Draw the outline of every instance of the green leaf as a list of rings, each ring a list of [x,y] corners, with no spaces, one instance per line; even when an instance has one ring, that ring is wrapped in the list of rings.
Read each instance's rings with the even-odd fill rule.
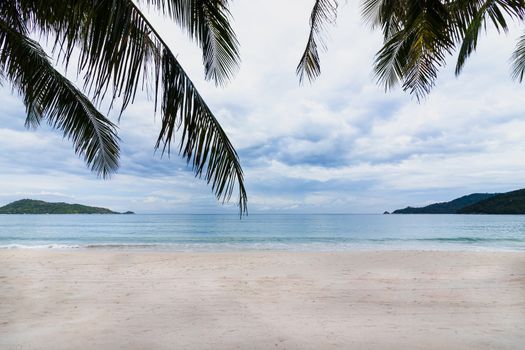
[[[374,64],[374,71],[379,82],[385,85],[385,89],[389,89],[401,81],[404,90],[414,94],[418,100],[426,96],[434,85],[439,69],[445,65],[446,54],[451,52],[454,44],[450,36],[449,27],[449,17],[446,7],[438,0],[429,0],[424,2],[416,1],[409,1],[407,6],[404,10],[401,29],[394,33],[390,31],[383,47],[378,53]]]
[[[160,111],[162,123],[156,147],[169,153],[172,143],[177,140],[177,129],[182,128],[182,135],[179,140],[181,154],[192,166],[196,176],[203,176],[210,183],[217,198],[223,201],[229,200],[235,187],[238,191],[238,202],[241,214],[246,212],[247,200],[243,175],[238,156],[227,136],[195,87],[169,48],[140,10],[131,0],[82,0],[74,1],[52,0],[16,0],[21,16],[27,22],[27,27],[51,37],[56,37],[55,50],[57,57],[67,65],[72,61],[74,48],[79,48],[78,72],[84,79],[84,88],[97,102],[109,99],[112,103],[118,100],[122,102],[121,113],[132,103],[138,90],[144,90],[154,94],[155,111]],[[232,56],[236,51],[236,38],[223,39],[234,32],[222,27],[227,17],[223,18],[225,2],[209,1],[204,3],[197,1],[206,12],[197,20],[180,21],[182,26],[189,26],[188,31],[212,46],[202,49],[211,62],[208,69],[213,79],[221,81],[232,66]],[[189,8],[191,17],[196,12],[183,1],[167,1],[163,2],[167,11],[183,18],[189,14],[176,13]],[[213,40],[222,41],[214,47]],[[199,22],[200,28],[191,27]],[[205,24],[210,19],[216,22]],[[223,28],[216,32],[216,28]]]
[[[103,177],[107,177],[118,168],[119,149],[115,126],[97,110],[89,100],[63,76],[54,69],[45,53],[39,44],[11,28],[4,20],[0,18],[0,72],[10,81],[23,97],[27,112],[26,126],[31,127],[37,127],[45,119],[52,127],[63,131],[65,137],[71,140],[75,147],[75,152],[83,157],[92,170]]]
[[[182,29],[186,31],[191,38],[196,41],[203,51],[203,61],[207,80],[212,80],[218,85],[225,85],[230,78],[231,79],[238,69],[240,59],[239,52],[239,44],[235,34],[230,24],[231,16],[228,6],[228,1],[224,0],[188,0],[184,1],[176,0],[140,0],[140,2],[145,3],[155,7],[163,13],[169,15]]]
[[[319,46],[324,49],[326,49],[325,43],[322,35],[327,23],[335,24],[337,13],[338,2],[334,0],[316,0],[310,16],[310,32],[306,47],[296,69],[296,73],[299,77],[299,81],[303,82],[305,74],[310,82],[311,82],[320,75],[321,71],[320,65]]]
[[[524,79],[525,73],[525,33],[518,40],[516,48],[512,56],[512,69],[511,74],[513,78],[521,83]]]

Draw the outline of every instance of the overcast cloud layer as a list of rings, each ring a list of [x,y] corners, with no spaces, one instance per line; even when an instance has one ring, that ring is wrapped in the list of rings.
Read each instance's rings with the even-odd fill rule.
[[[516,27],[507,36],[491,32],[482,38],[480,46],[459,78],[453,76],[453,57],[448,67],[441,72],[437,85],[427,100],[419,104],[412,98],[398,89],[387,93],[373,81],[372,68],[373,55],[380,47],[380,35],[368,29],[361,19],[356,0],[341,6],[337,26],[329,29],[328,52],[322,55],[322,76],[312,85],[299,86],[294,70],[308,36],[308,19],[312,1],[238,0],[233,3],[234,26],[241,42],[242,65],[235,79],[223,89],[204,81],[200,51],[175,25],[155,15],[150,16],[193,80],[222,124],[239,153],[245,171],[250,212],[374,213],[406,206],[447,200],[473,192],[500,192],[524,187],[525,169],[525,86],[512,82],[509,77],[509,58],[521,29]],[[136,103],[127,109],[119,125],[123,156],[120,172],[109,181],[98,179],[74,153],[70,142],[62,139],[60,133],[45,127],[30,131],[24,128],[24,109],[20,98],[11,94],[9,85],[0,90],[0,205],[22,198],[74,202],[146,213],[238,213],[234,204],[220,207],[204,181],[196,179],[182,161],[174,154],[169,158],[153,154],[153,149],[160,122],[154,118],[152,104],[145,96],[138,97]]]

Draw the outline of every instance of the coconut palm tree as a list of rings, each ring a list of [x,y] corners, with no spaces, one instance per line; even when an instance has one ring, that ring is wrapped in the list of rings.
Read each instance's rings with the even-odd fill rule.
[[[457,51],[456,75],[459,75],[467,59],[476,49],[480,34],[490,25],[499,32],[507,32],[509,21],[523,22],[525,18],[525,0],[362,0],[362,13],[364,18],[372,27],[382,30],[384,41],[383,46],[377,54],[374,64],[374,71],[379,83],[383,84],[387,90],[401,83],[402,89],[416,96],[418,100],[428,94],[434,85],[440,68],[445,65],[447,57]],[[334,23],[336,19],[338,0],[316,0],[310,18],[310,35],[303,55],[297,68],[300,81],[306,76],[311,82],[320,74],[320,63],[318,46],[324,47],[322,35],[325,24]],[[517,47],[512,57],[512,76],[521,82],[524,78],[525,68],[525,34],[518,42]]]
[[[238,42],[229,22],[228,0],[100,0],[2,0],[0,4],[0,83],[8,82],[22,97],[27,111],[26,126],[35,127],[44,122],[59,130],[73,142],[76,153],[83,158],[89,167],[104,179],[117,170],[119,163],[119,141],[116,125],[97,109],[104,101],[112,106],[119,102],[120,116],[132,102],[139,90],[144,90],[153,97],[155,108],[161,115],[161,126],[155,148],[168,153],[176,137],[176,131],[180,129],[179,152],[191,165],[197,177],[203,177],[210,184],[217,198],[224,202],[230,199],[234,190],[238,189],[238,202],[241,214],[246,212],[247,199],[242,171],[237,153],[219,123],[170,49],[141,11],[137,4],[151,7],[170,17],[202,48],[205,77],[219,85],[226,83],[235,72],[239,61]],[[54,67],[58,62],[67,68],[72,64],[84,85],[78,88]],[[52,56],[48,56],[34,36],[51,40]]]

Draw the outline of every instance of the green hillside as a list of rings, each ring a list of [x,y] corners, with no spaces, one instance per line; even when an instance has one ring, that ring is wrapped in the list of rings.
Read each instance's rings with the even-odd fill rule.
[[[525,189],[521,189],[515,191],[504,193],[479,202],[461,209],[458,213],[465,214],[525,214]]]
[[[457,214],[461,209],[491,198],[498,194],[482,193],[475,193],[473,194],[467,195],[453,200],[448,202],[436,203],[423,207],[409,207],[402,209],[395,210],[392,214]]]
[[[0,214],[120,214],[105,208],[92,207],[78,204],[58,203],[52,203],[38,200],[22,199],[9,204],[0,208]]]

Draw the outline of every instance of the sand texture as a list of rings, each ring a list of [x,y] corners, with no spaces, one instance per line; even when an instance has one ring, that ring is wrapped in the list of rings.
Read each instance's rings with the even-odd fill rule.
[[[323,253],[257,252],[229,253],[191,253],[92,250],[79,251],[13,250],[0,251],[0,349],[383,349],[387,350],[406,349],[525,349],[525,253],[497,252],[447,252],[393,251]]]

